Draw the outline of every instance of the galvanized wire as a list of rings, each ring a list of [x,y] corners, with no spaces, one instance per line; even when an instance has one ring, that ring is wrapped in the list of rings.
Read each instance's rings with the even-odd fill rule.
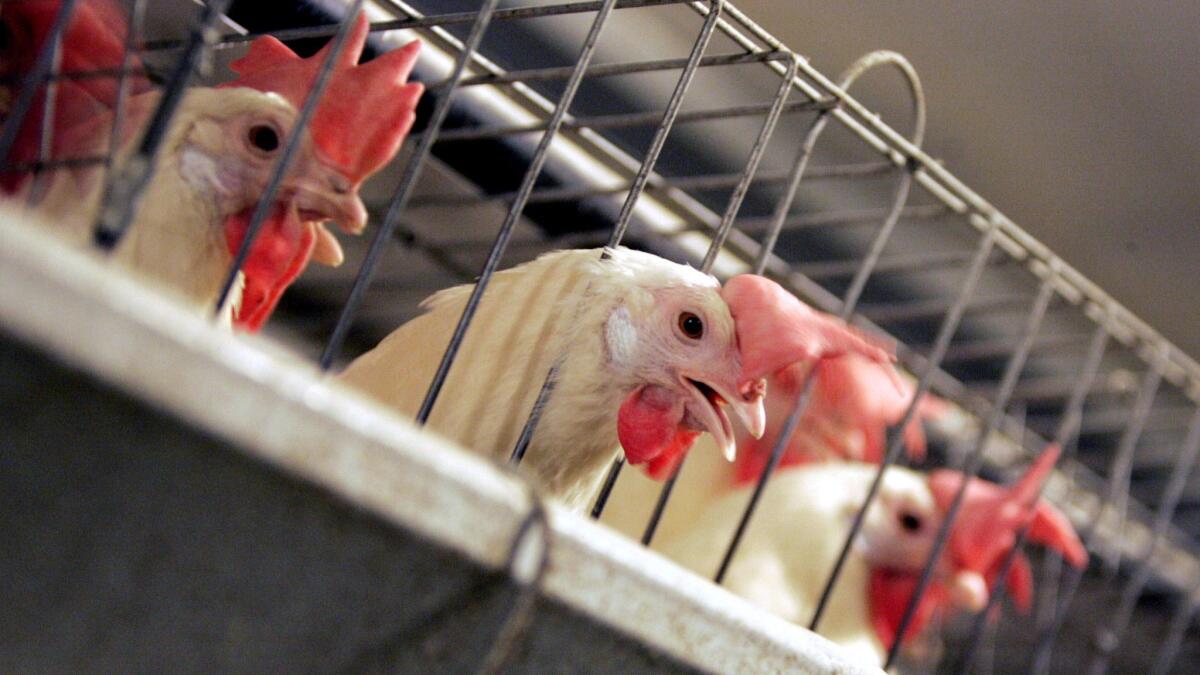
[[[1177,601],[1176,608],[1172,615],[1166,635],[1161,646],[1158,651],[1158,656],[1149,671],[1149,675],[1167,675],[1171,670],[1177,657],[1185,636],[1190,627],[1200,605],[1197,598],[1200,593],[1200,580],[1189,591],[1181,594]]]
[[[94,241],[101,249],[112,250],[117,245],[135,216],[142,196],[155,170],[160,147],[165,137],[172,119],[192,78],[203,62],[214,37],[213,28],[225,12],[231,0],[211,0],[201,8],[182,53],[178,59],[161,94],[159,102],[151,116],[137,149],[122,165],[106,184],[94,229]]]
[[[44,43],[39,50],[29,71],[22,79],[20,89],[9,109],[3,126],[0,130],[0,162],[6,162],[16,142],[21,128],[34,102],[38,90],[54,67],[59,43],[74,13],[77,0],[63,0],[47,32]]]
[[[909,627],[915,618],[920,601],[933,579],[933,574],[948,541],[950,532],[965,500],[967,488],[983,466],[983,453],[989,439],[1001,424],[1012,392],[1020,376],[1057,284],[1057,269],[1041,285],[1022,330],[1022,340],[1006,364],[999,391],[992,404],[993,408],[983,429],[979,431],[974,446],[966,458],[961,482],[939,528],[917,584],[908,602],[897,629],[884,666],[885,670],[890,669],[898,656]]]
[[[1110,658],[1119,645],[1122,636],[1132,616],[1136,604],[1151,575],[1150,562],[1166,533],[1200,453],[1200,408],[1197,408],[1185,439],[1180,448],[1173,466],[1168,484],[1159,503],[1152,529],[1152,536],[1135,569],[1124,586],[1115,611],[1097,630],[1092,642],[1096,652],[1088,668],[1090,675],[1102,675],[1107,669]]]
[[[385,248],[392,239],[395,228],[428,158],[449,111],[454,91],[452,87],[443,91],[436,104],[426,127],[408,163],[398,186],[394,192],[383,219],[369,248],[320,358],[319,363],[322,369],[329,369],[341,350],[354,318],[360,307]],[[468,64],[472,59],[480,44],[498,4],[498,0],[486,0],[480,10],[474,14],[474,22],[467,38],[463,44],[450,74],[450,81],[461,81]]]
[[[1063,449],[1058,464],[1070,458],[1069,448],[1074,447],[1081,427],[1086,397],[1098,373],[1110,337],[1103,323],[1099,323],[1095,329],[1075,387],[1064,411],[1052,442]],[[971,672],[974,665],[974,655],[993,612],[1001,603],[1007,591],[1006,578],[1020,553],[1027,538],[1031,521],[1026,521],[1019,530],[997,573],[989,591],[986,605],[975,617],[963,660],[958,672],[965,674]],[[1038,488],[1029,507],[1033,507],[1040,498],[1045,486],[1043,482]]]
[[[912,397],[902,418],[896,426],[901,429],[905,428],[914,420],[918,403],[929,391],[932,379],[956,331],[994,245],[999,231],[999,220],[994,220],[981,238],[977,246],[976,255],[970,266],[954,303],[944,317],[932,350],[921,368]],[[870,486],[863,504],[856,514],[829,578],[826,582],[808,628],[817,631],[832,594],[832,590],[841,574],[864,522],[867,510],[877,495],[887,468],[898,460],[903,450],[904,439],[901,434],[895,434],[889,442],[887,450]]]
[[[774,103],[760,130],[743,169],[742,177],[733,192],[699,269],[704,273],[709,274],[734,225],[735,220],[758,167],[764,152],[785,104],[796,70],[796,62],[794,58],[787,72],[781,80]],[[677,465],[663,487],[642,536],[642,544],[650,546],[665,509],[686,460],[686,454]]]
[[[577,92],[587,66],[594,54],[600,34],[616,0],[606,0],[598,11],[576,61],[576,68],[546,125],[546,130],[534,152],[517,193],[501,226],[485,263],[467,301],[462,314],[415,418],[418,424],[426,423],[472,320],[490,280],[499,265],[513,231],[545,163],[551,143],[562,125]],[[527,439],[531,437],[534,424],[526,423],[530,431],[521,435]],[[548,393],[551,385],[546,385],[542,388]],[[540,412],[541,407],[536,407],[534,412]],[[522,449],[516,454],[523,455]]]
[[[767,463],[757,482],[713,579],[718,584],[722,583],[769,480],[776,470],[810,400],[816,377],[810,376],[806,380],[773,446]],[[889,241],[907,200],[912,182],[912,174],[906,171],[901,176],[889,211],[856,271],[843,299],[839,318],[847,322],[852,316],[859,300]],[[848,88],[861,76],[873,68],[886,65],[897,68],[909,87],[914,113],[913,137],[919,145],[923,140],[926,121],[926,102],[918,75],[907,59],[895,52],[880,51],[868,54],[852,63],[840,80],[842,88]],[[811,126],[793,166],[792,177],[784,194],[776,206],[771,227],[754,262],[755,273],[763,273],[793,202],[809,158],[828,120],[823,114]]]
[[[1139,440],[1161,381],[1161,362],[1157,362],[1144,374],[1131,415],[1129,423],[1121,437],[1110,468],[1108,489],[1080,536],[1085,546],[1091,547],[1093,538],[1105,513],[1109,510],[1110,503],[1119,489],[1119,476],[1116,470],[1127,455],[1131,455]],[[1066,571],[1065,581],[1060,584],[1060,600],[1053,620],[1038,638],[1034,654],[1033,673],[1048,673],[1052,660],[1054,647],[1058,634],[1066,620],[1069,609],[1080,584],[1085,570],[1071,568]],[[1120,542],[1112,542],[1115,547]]]

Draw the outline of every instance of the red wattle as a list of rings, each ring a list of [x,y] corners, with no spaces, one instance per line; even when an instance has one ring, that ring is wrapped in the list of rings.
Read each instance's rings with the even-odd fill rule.
[[[628,462],[635,465],[645,464],[645,471],[655,480],[662,480],[672,473],[701,432],[682,427],[683,405],[677,395],[663,388],[654,386],[643,386],[631,393],[622,404],[619,410],[617,424],[618,437]]]
[[[868,593],[868,605],[871,622],[884,649],[890,649],[897,635],[902,618],[919,579],[915,573],[882,568],[871,569]],[[929,586],[922,598],[906,632],[905,641],[910,640],[921,632],[931,619],[936,608],[948,605],[949,597],[944,585],[935,580]]]
[[[315,233],[297,219],[294,213],[276,207],[265,220],[251,248],[250,253],[242,269],[245,283],[239,310],[233,320],[237,327],[248,332],[256,332],[266,322],[285,290],[304,268],[316,243]],[[236,255],[248,229],[251,212],[247,210],[228,218],[225,223],[226,243],[232,255]]]

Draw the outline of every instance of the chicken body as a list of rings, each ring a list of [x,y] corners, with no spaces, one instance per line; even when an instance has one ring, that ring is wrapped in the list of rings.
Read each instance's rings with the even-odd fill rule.
[[[811,620],[822,590],[878,467],[867,464],[832,462],[797,466],[781,470],[768,485],[724,580],[727,589],[785,618],[806,625]],[[880,664],[894,636],[962,475],[943,469],[928,476],[894,466],[887,471],[820,623],[819,632],[874,666]],[[949,544],[935,570],[934,582],[922,599],[908,636],[911,640],[941,611],[956,608],[978,611],[986,604],[988,589],[1022,522],[1031,522],[1030,540],[1059,549],[1073,566],[1086,565],[1086,553],[1065,517],[1043,500],[1032,510],[1028,505],[1058,452],[1045,452],[1021,480],[1008,490],[975,478],[969,485],[964,509],[951,530]],[[751,485],[726,492],[695,517],[695,526],[665,540],[659,550],[686,567],[712,578],[749,499]],[[1027,561],[1020,556],[1005,582],[1019,607],[1028,607],[1033,587]]]

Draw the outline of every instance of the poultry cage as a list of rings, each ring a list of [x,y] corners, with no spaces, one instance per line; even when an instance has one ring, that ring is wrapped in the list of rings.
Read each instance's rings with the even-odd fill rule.
[[[344,265],[306,270],[283,297],[263,339],[219,332],[86,254],[59,250],[18,228],[3,228],[0,304],[4,319],[5,452],[4,662],[6,670],[128,669],[505,670],[856,671],[837,646],[734,598],[648,551],[537,498],[517,472],[497,470],[327,384],[320,372],[340,369],[418,313],[422,298],[458,283],[486,285],[495,272],[557,249],[623,245],[691,264],[722,279],[753,270],[777,281],[813,306],[893,339],[916,391],[897,429],[916,419],[919,396],[928,392],[951,402],[952,413],[927,424],[930,451],[919,467],[951,466],[1004,483],[1052,441],[1065,450],[1043,493],[1071,519],[1092,556],[1086,572],[1067,567],[1053,551],[1033,556],[1037,595],[1028,615],[1009,605],[999,584],[981,612],[946,618],[917,651],[900,639],[880,666],[909,672],[1196,671],[1200,658],[1192,630],[1199,589],[1197,482],[1191,474],[1200,446],[1200,367],[922,150],[926,104],[917,72],[901,54],[875,51],[830,78],[724,0],[465,1],[131,0],[127,52],[166,93],[228,81],[228,65],[258,36],[273,35],[303,55],[343,47],[359,10],[372,22],[365,60],[419,39],[424,44],[411,78],[425,84],[414,128],[394,160],[362,188],[371,226],[362,237],[343,237]],[[86,76],[126,80],[133,68],[95,73],[61,71],[54,42],[82,1],[64,1],[29,77],[14,84],[0,146],[6,158],[36,91]],[[902,82],[908,107],[887,103],[891,124],[852,94],[856,79],[877,70]],[[802,394],[725,552],[728,564],[808,400]],[[640,513],[643,542],[669,519],[678,472]],[[589,510],[594,519],[616,505],[631,471],[616,463]],[[136,186],[112,190],[101,225],[136,209]],[[901,434],[890,433],[881,472],[904,460]],[[31,167],[38,177],[66,168],[44,160]],[[169,122],[173,97],[164,95],[156,123]],[[927,587],[937,555],[932,555],[915,596]]]

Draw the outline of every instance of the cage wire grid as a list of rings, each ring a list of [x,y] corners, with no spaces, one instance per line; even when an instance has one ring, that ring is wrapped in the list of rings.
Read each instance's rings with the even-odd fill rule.
[[[1033,637],[991,630],[983,619],[1004,594],[994,588],[990,607],[964,623],[937,669],[958,672],[1024,664],[1044,673],[1059,659],[1087,654],[1089,672],[1101,672],[1130,649],[1126,638],[1143,596],[1168,597],[1166,622],[1151,670],[1165,673],[1173,667],[1200,598],[1197,483],[1192,475],[1200,442],[1200,366],[1022,229],[922,149],[925,109],[916,70],[896,53],[869,54],[837,80],[827,77],[726,1],[612,0],[521,5],[326,0],[300,11],[302,3],[133,3],[130,42],[118,78],[123,102],[129,53],[141,54],[166,92],[134,157],[114,170],[97,224],[97,245],[112,246],[134,214],[165,127],[186,85],[220,80],[223,68],[257,34],[343,46],[351,16],[362,7],[372,19],[373,49],[390,49],[418,36],[427,44],[414,76],[428,85],[419,122],[398,159],[366,191],[375,233],[347,242],[347,266],[309,273],[287,295],[272,333],[329,368],[366,349],[414,312],[416,302],[438,288],[475,279],[481,295],[493,271],[565,246],[633,245],[726,277],[744,271],[764,272],[816,307],[897,339],[901,362],[917,379],[917,393],[898,428],[912,420],[919,395],[929,390],[958,404],[954,422],[935,429],[935,460],[992,477],[1010,475],[1052,440],[1067,449],[1045,492],[1069,514],[1093,555],[1092,573],[1074,573],[1049,553],[1041,567]],[[45,83],[49,109],[57,80],[98,74],[58,73],[56,38],[78,2],[66,1],[0,135],[0,155],[6,156],[37,88]],[[855,79],[881,67],[900,74],[913,110],[912,133],[901,133],[848,92]],[[285,174],[299,134],[290,137],[225,284],[227,291]],[[486,667],[497,670],[532,604],[524,595]],[[757,489],[768,482],[808,400],[804,393],[786,423]],[[465,314],[419,417],[427,416],[473,313]],[[647,17],[669,23],[675,41],[637,40]],[[642,540],[649,543],[670,501],[672,476],[647,524]],[[1027,644],[1024,660],[990,651],[996,639]],[[299,129],[312,116],[327,70],[300,111]],[[882,470],[901,459],[903,439],[893,434]],[[621,465],[617,462],[592,512],[599,516]],[[732,537],[717,579],[735,554],[741,528]],[[864,504],[842,550],[843,561],[868,504]],[[732,77],[742,81],[722,99],[718,86]],[[1092,622],[1089,606],[1116,606]],[[33,168],[46,173],[65,166],[43,161]],[[522,440],[536,432],[537,405]],[[937,549],[926,564],[921,587],[928,581]],[[70,163],[112,163],[109,156]],[[553,396],[553,372],[541,394]],[[1136,639],[1158,640],[1148,627]]]

